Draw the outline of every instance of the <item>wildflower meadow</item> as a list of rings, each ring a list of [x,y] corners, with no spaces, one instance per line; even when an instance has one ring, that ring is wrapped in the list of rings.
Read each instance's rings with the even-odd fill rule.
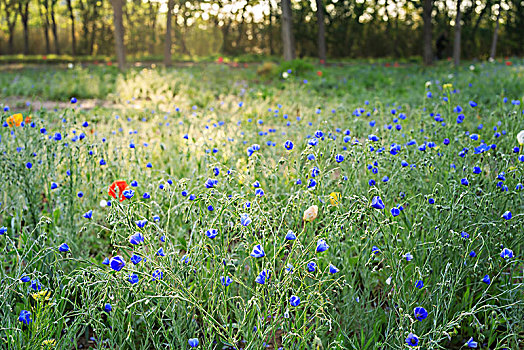
[[[524,60],[516,59],[468,62],[453,70],[447,61],[428,68],[409,63],[394,64],[354,62],[324,66],[299,60],[282,63],[238,64],[220,62],[161,68],[146,65],[122,71],[108,65],[30,67],[0,72],[0,349],[429,349],[522,349],[524,336]]]

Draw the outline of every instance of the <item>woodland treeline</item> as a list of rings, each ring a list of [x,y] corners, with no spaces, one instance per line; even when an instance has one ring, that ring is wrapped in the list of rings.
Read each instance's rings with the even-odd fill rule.
[[[277,0],[208,0],[202,1],[184,0],[0,0],[0,54],[52,54],[124,56],[163,56],[168,64],[174,55],[204,56],[209,55],[238,55],[249,54],[282,55],[287,59],[307,56],[320,58],[385,57],[400,58],[423,56],[428,64],[436,58],[487,58],[496,54],[503,56],[522,55],[524,50],[524,1],[520,0]]]

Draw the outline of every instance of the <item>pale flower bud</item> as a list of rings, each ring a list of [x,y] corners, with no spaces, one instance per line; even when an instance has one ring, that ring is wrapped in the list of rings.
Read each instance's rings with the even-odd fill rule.
[[[318,206],[316,205],[314,205],[310,207],[304,212],[303,219],[305,221],[311,222],[317,217],[318,213]]]

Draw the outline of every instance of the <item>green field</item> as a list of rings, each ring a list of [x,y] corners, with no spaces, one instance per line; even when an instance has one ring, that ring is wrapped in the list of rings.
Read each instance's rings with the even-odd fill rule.
[[[23,66],[0,72],[0,308],[0,349],[86,349],[187,349],[198,343],[198,349],[430,349],[520,349],[524,338],[524,268],[522,251],[524,240],[524,136],[516,138],[524,126],[524,59],[507,61],[469,63],[454,71],[447,61],[426,69],[407,61],[399,64],[347,62],[326,67],[305,62],[230,64],[202,63],[169,69],[136,66],[123,73],[108,65]]]

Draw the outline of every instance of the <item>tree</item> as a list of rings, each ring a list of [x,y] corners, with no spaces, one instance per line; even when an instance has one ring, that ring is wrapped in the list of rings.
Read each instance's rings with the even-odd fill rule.
[[[48,54],[52,51],[50,49],[49,28],[49,11],[48,6],[49,8],[48,0],[39,0],[38,7],[40,16],[43,24],[46,49],[46,54]]]
[[[67,5],[71,22],[71,30],[72,50],[72,55],[75,56],[76,54],[76,48],[75,29],[75,20],[72,3],[72,0],[67,0]]]
[[[461,8],[461,0],[457,0],[455,23],[454,32],[453,58],[455,67],[458,67],[460,63],[461,45],[461,19],[462,15]]]
[[[18,11],[20,15],[22,22],[23,27],[24,45],[24,49],[23,53],[26,55],[30,54],[29,53],[29,32],[28,28],[29,14],[29,0],[19,0],[18,3]]]
[[[295,53],[293,32],[292,25],[292,12],[290,0],[281,0],[282,14],[282,21],[281,25],[282,29],[282,39],[284,58],[286,61],[295,59]]]
[[[326,44],[325,33],[324,12],[325,10],[323,0],[316,0],[316,5],[317,9],[316,13],[317,15],[318,29],[318,52],[319,58],[322,62],[326,62]]]
[[[424,39],[423,56],[425,65],[431,65],[433,60],[432,43],[432,20],[433,0],[424,0],[423,8],[424,34]]]
[[[498,10],[496,20],[496,25],[494,31],[493,36],[490,53],[490,59],[494,59],[496,54],[496,49],[498,38],[499,25],[500,21],[501,11],[501,6],[500,1],[498,5]]]
[[[113,11],[114,33],[115,48],[117,57],[118,66],[121,70],[125,69],[125,55],[124,36],[123,13],[123,2],[126,0],[111,0]]]
[[[50,7],[51,24],[55,47],[55,52],[58,56],[60,53],[60,47],[57,28],[55,10],[56,5],[58,0],[51,0]]]
[[[3,0],[3,6],[5,14],[5,19],[7,24],[8,32],[8,51],[10,54],[14,54],[14,32],[18,13],[15,8],[16,1],[12,0]]]
[[[174,0],[168,0],[168,9],[166,15],[166,29],[165,38],[164,59],[164,63],[166,67],[171,66],[172,62],[171,57],[171,50],[172,42],[171,38],[172,26],[172,14],[174,6]]]

